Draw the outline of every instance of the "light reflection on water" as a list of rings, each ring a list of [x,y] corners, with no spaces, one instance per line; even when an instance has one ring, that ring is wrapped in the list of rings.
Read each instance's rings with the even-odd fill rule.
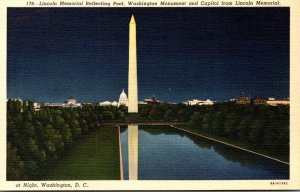
[[[260,156],[256,155],[231,147],[215,142],[177,130],[168,126],[136,126],[122,127],[121,135],[124,175],[124,179],[156,180],[211,180],[256,179],[289,179],[289,166]],[[128,160],[128,151],[132,157]]]
[[[138,180],[138,125],[128,125],[127,131],[128,137],[128,165],[129,173],[128,171],[129,176],[129,180]]]

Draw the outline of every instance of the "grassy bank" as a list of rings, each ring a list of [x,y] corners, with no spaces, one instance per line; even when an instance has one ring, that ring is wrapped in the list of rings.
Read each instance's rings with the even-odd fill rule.
[[[252,145],[248,143],[244,143],[240,141],[231,139],[229,138],[219,136],[212,133],[209,133],[202,130],[198,128],[196,128],[188,124],[184,124],[186,125],[176,125],[176,127],[186,130],[208,137],[224,142],[243,148],[249,150],[269,156],[285,162],[289,162],[289,155],[285,152],[279,152],[271,146],[262,146]]]
[[[97,128],[74,144],[72,150],[62,159],[58,162],[51,167],[53,167],[45,177],[46,180],[116,180],[120,179],[120,165],[119,152],[118,133],[118,129],[107,126],[108,127]]]

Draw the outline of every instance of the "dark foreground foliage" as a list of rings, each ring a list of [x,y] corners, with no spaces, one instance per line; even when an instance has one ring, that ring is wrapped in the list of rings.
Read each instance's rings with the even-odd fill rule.
[[[76,141],[103,122],[118,121],[122,121],[124,117],[124,113],[121,108],[113,107],[102,107],[90,105],[83,106],[82,108],[70,108],[48,107],[42,106],[39,111],[34,111],[33,103],[29,101],[25,102],[8,100],[7,105],[7,180],[38,180],[42,178],[53,162],[58,161],[66,151],[71,149],[73,144],[76,144]]]
[[[194,112],[190,119],[190,122],[193,127],[207,133],[231,140],[251,147],[254,149],[258,149],[281,158],[288,162],[289,152],[289,106],[283,105],[279,106],[259,105],[239,105],[228,103],[224,104],[217,104],[206,110],[198,110]]]
[[[194,129],[231,140],[253,146],[256,148],[263,148],[272,151],[273,154],[277,153],[288,158],[289,150],[289,106],[247,105],[238,105],[234,103],[218,103],[211,106],[189,106],[182,104],[171,104],[163,103],[152,105],[139,105],[139,114],[127,114],[127,108],[123,106],[119,107],[110,106],[104,107],[93,105],[84,105],[80,108],[41,107],[40,111],[35,111],[32,102],[23,102],[8,100],[7,105],[7,180],[15,180],[40,179],[53,161],[59,160],[64,153],[71,148],[73,143],[83,135],[87,133],[101,123],[124,122],[182,122],[189,123]]]

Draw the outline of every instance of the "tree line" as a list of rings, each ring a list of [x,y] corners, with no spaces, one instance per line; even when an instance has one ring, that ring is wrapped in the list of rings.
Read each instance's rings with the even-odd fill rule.
[[[185,122],[194,130],[206,133],[237,142],[243,145],[251,146],[255,149],[258,149],[273,155],[279,156],[288,161],[289,157],[289,105],[284,105],[272,106],[264,104],[260,105],[246,104],[237,104],[233,102],[228,102],[224,103],[216,103],[213,105],[191,105],[177,104],[175,105],[164,103],[153,105],[149,105],[139,106],[139,115],[141,120],[154,121],[171,121]]]
[[[14,100],[8,100],[7,105],[7,180],[37,180],[41,179],[48,169],[52,166],[53,162],[57,161],[67,150],[71,149],[76,140],[89,132],[89,130],[95,128],[100,122],[123,121],[125,114],[125,108],[119,108],[110,106],[106,107],[103,107],[91,105],[85,105],[81,108],[73,108],[51,107],[41,106],[40,111],[35,111],[32,101],[26,101],[22,102]]]
[[[195,111],[191,117],[190,122],[193,127],[202,131],[215,135],[237,141],[246,145],[255,146],[254,148],[264,148],[269,152],[286,158],[287,161],[289,157],[289,106],[287,105],[276,106],[262,105],[239,105],[232,103],[227,103],[225,104],[218,104],[214,105],[205,111]]]
[[[289,106],[247,105],[238,105],[234,103],[217,103],[213,105],[194,105],[159,103],[152,105],[139,105],[139,114],[128,114],[125,106],[116,107],[111,106],[84,105],[79,108],[73,108],[51,107],[41,106],[40,111],[35,111],[32,102],[28,101],[24,102],[8,100],[7,105],[7,180],[37,180],[41,178],[51,166],[53,162],[58,161],[65,152],[71,149],[76,140],[88,133],[92,129],[96,127],[101,123],[124,122],[184,122],[194,129],[247,144],[259,147],[264,147],[282,154],[288,157],[289,145]]]

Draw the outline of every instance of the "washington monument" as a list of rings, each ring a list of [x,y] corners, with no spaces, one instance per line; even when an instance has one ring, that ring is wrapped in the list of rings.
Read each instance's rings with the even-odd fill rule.
[[[138,96],[137,77],[137,60],[136,41],[136,25],[135,20],[133,14],[132,16],[129,25],[129,59],[128,78],[128,113],[137,113],[138,111]]]

